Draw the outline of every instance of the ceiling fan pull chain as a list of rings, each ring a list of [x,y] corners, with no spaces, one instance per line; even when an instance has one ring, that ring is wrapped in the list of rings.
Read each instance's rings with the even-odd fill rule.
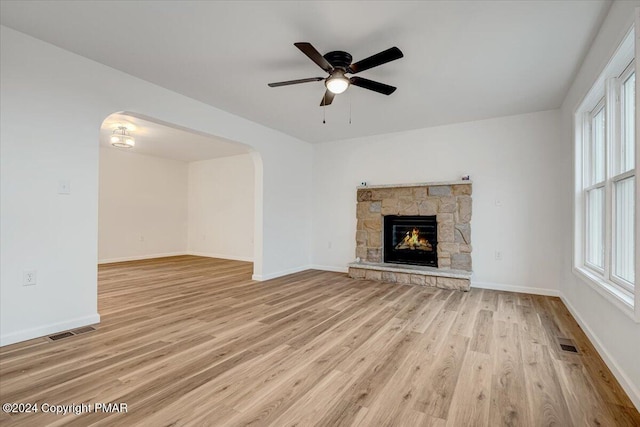
[[[349,122],[350,126],[352,122],[352,98],[350,92],[349,94]]]
[[[326,104],[323,103],[323,124],[326,124]]]

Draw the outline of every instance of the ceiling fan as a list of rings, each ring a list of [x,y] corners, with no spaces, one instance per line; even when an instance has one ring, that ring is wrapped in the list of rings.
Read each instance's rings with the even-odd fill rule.
[[[272,83],[268,84],[269,88],[324,80],[327,89],[319,106],[330,105],[336,94],[342,93],[351,85],[357,86],[383,94],[388,95],[392,94],[396,89],[395,87],[357,76],[347,77],[346,74],[355,74],[386,63],[402,58],[403,54],[397,47],[393,47],[352,64],[352,57],[349,53],[342,51],[333,51],[322,56],[310,43],[304,42],[293,43],[299,49],[316,64],[326,72],[330,73],[328,77],[316,77]]]

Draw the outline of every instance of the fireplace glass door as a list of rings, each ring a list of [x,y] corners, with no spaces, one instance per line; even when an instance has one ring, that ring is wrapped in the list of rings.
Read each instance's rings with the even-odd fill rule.
[[[404,216],[386,215],[383,224],[384,248],[383,252],[384,258],[384,262],[391,263],[397,263],[437,267],[437,225],[436,216]]]

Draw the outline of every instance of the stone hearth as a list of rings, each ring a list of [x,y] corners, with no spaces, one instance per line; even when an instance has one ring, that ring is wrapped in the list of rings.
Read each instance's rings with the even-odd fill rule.
[[[349,276],[355,278],[377,280],[465,290],[469,289],[472,266],[471,245],[472,186],[470,181],[457,181],[453,182],[428,183],[382,186],[359,187],[357,191],[357,209],[356,256],[360,261],[349,265]],[[437,250],[438,268],[383,263],[383,217],[386,215],[408,216],[413,215],[435,215],[437,219]]]

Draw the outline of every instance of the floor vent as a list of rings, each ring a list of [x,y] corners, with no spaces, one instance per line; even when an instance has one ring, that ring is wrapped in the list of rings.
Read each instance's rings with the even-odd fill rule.
[[[71,331],[74,335],[77,335],[85,333],[94,331],[96,330],[95,328],[91,326],[86,326],[88,327],[84,327],[76,329]]]
[[[579,353],[577,348],[572,340],[564,338],[558,338],[558,342],[560,346],[561,349],[566,352],[577,353]]]
[[[51,341],[55,341],[74,336],[94,331],[96,330],[94,327],[90,326],[85,326],[87,327],[82,327],[74,330],[63,332],[58,334],[52,335],[48,337]]]
[[[73,336],[74,334],[71,332],[63,332],[63,333],[52,335],[48,337],[50,340],[55,341],[69,337]]]

